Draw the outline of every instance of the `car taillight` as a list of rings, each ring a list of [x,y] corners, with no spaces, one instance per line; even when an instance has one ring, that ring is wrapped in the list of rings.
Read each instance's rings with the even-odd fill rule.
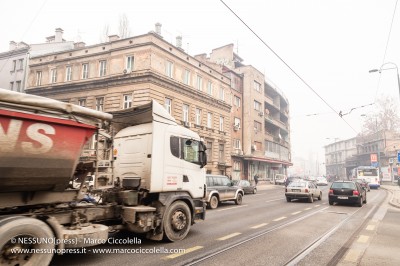
[[[356,190],[353,190],[353,196],[358,196],[359,194],[360,193]]]
[[[306,187],[305,191],[307,194],[309,192],[307,188]]]
[[[331,188],[329,191],[329,194],[333,194],[333,190]]]

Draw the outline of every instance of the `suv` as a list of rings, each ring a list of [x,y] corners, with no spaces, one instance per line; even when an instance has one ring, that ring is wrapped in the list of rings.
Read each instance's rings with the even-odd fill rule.
[[[339,203],[351,203],[356,204],[360,207],[364,204],[362,203],[367,203],[366,194],[366,188],[361,186],[357,181],[334,181],[331,186],[329,192],[329,204],[332,205],[336,202]]]
[[[243,189],[237,186],[234,186],[232,181],[226,176],[220,175],[210,175],[206,175],[207,191],[206,197],[205,199],[209,208],[213,209],[217,208],[220,202],[229,201],[234,201],[236,205],[241,205],[244,193]]]

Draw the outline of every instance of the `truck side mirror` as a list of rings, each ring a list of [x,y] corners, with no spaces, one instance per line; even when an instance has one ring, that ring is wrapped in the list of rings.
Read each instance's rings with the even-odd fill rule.
[[[207,148],[205,144],[201,141],[199,143],[199,156],[200,166],[201,164],[200,168],[203,168],[206,164],[207,166],[207,156],[206,152]]]

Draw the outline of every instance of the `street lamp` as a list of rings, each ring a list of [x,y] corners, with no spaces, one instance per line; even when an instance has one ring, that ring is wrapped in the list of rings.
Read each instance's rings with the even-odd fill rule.
[[[400,96],[400,80],[398,68],[396,64],[392,62],[387,62],[383,64],[382,64],[380,68],[381,69],[375,69],[369,70],[369,73],[378,72],[380,73],[385,70],[396,69],[397,73],[397,80],[399,92],[399,98]],[[386,65],[391,65],[395,66],[391,68],[384,68],[386,69],[382,68]]]

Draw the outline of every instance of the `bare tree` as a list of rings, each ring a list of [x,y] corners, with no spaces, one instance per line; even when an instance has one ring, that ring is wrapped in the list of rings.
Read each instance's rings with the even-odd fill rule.
[[[105,24],[102,31],[100,35],[100,42],[103,43],[108,41],[108,39],[110,28],[109,24]]]
[[[129,26],[129,21],[126,15],[124,14],[119,16],[119,35],[121,39],[127,38],[130,37],[131,34]]]
[[[398,131],[400,124],[400,119],[398,114],[398,110],[397,105],[398,107],[397,99],[398,98],[394,99],[388,96],[384,96],[386,97],[381,97],[377,100],[376,104],[377,108],[375,112],[367,116],[367,117],[363,125],[363,133],[368,134],[373,133],[381,130],[385,130]]]

